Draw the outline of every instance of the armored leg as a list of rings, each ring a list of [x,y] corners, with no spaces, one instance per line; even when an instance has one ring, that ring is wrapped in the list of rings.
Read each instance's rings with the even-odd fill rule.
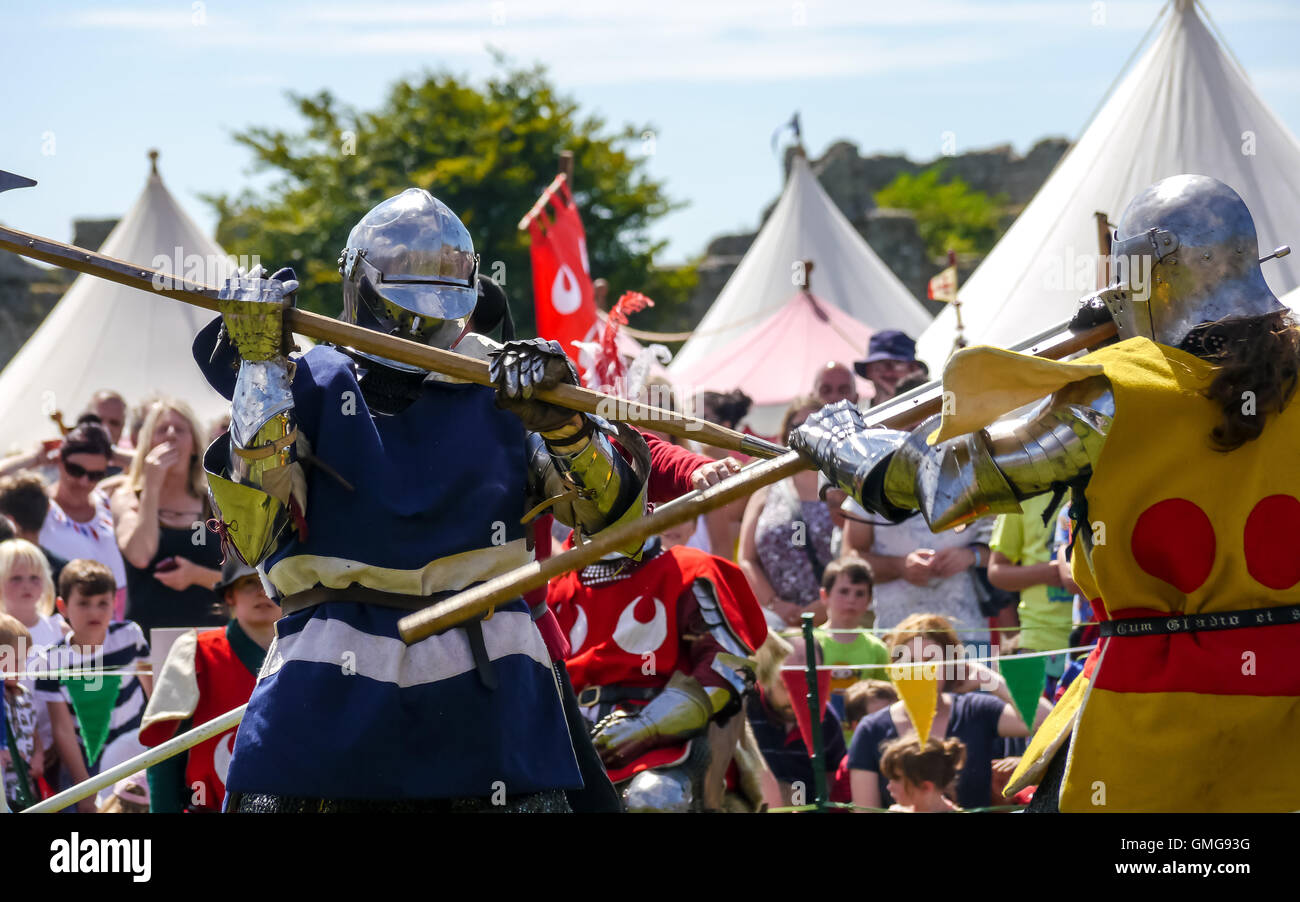
[[[704,811],[704,780],[710,757],[707,741],[697,738],[691,745],[691,749],[686,761],[677,766],[640,772],[622,785],[622,799],[628,813],[664,812],[677,813]]]

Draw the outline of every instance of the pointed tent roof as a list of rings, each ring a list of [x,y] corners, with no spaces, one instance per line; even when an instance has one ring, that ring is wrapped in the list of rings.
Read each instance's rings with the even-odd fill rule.
[[[872,330],[844,312],[804,290],[790,297],[780,309],[714,353],[674,373],[674,377],[698,390],[727,392],[738,387],[751,397],[755,406],[786,405],[797,396],[809,390],[813,373],[827,361],[836,360],[849,364],[863,355]],[[858,379],[860,395],[870,394],[869,383]]]
[[[132,406],[150,394],[165,393],[189,402],[204,424],[228,410],[228,403],[209,387],[192,358],[191,345],[197,332],[214,314],[169,299],[87,275],[80,275],[0,375],[0,443],[7,449],[58,435],[46,411],[57,407],[69,424],[84,410],[94,392],[107,388],[121,393]],[[196,226],[165,187],[154,166],[137,202],[106,238],[100,254],[210,283],[223,281],[232,268],[223,249]],[[204,269],[196,272],[199,259]]]
[[[695,368],[702,360],[729,345],[757,323],[775,313],[790,297],[794,263],[805,260],[814,261],[818,297],[875,329],[899,329],[916,336],[930,322],[930,316],[842,214],[818,182],[802,152],[795,154],[786,187],[777,205],[729,280],[669,367],[674,379],[682,382],[680,373]],[[865,351],[865,344],[854,352]]]
[[[1095,290],[1095,264],[1098,242],[1094,211],[1103,211],[1116,223],[1129,201],[1145,187],[1163,178],[1184,173],[1208,175],[1227,183],[1239,193],[1253,214],[1262,255],[1282,243],[1300,244],[1300,144],[1257,95],[1243,70],[1208,30],[1191,0],[1174,0],[1162,10],[1169,18],[1148,51],[1138,60],[1027,207],[959,291],[967,342],[1007,346],[1068,318],[1080,296]],[[935,367],[950,354],[955,336],[954,311],[945,308],[918,341],[918,355]],[[1266,279],[1279,296],[1300,284],[1300,254],[1264,264]]]

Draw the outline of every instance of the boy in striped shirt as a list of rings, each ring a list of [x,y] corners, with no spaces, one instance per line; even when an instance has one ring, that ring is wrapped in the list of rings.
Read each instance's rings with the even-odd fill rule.
[[[71,626],[71,632],[45,651],[33,668],[39,672],[35,682],[37,700],[48,707],[55,745],[70,785],[76,785],[145,751],[136,736],[152,683],[150,674],[139,672],[148,667],[149,649],[141,628],[132,621],[111,621],[116,582],[109,567],[95,561],[82,559],[69,562],[60,574],[57,607]],[[77,810],[87,814],[97,812],[97,800],[93,797],[77,803]],[[101,792],[99,801],[106,801],[112,793],[111,787]]]

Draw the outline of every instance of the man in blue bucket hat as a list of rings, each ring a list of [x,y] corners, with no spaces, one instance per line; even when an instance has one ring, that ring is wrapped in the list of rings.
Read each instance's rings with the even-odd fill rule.
[[[854,370],[859,376],[870,381],[875,389],[871,407],[886,401],[896,395],[898,384],[916,374],[928,375],[928,367],[915,358],[915,341],[903,332],[895,329],[873,333],[869,340],[866,359],[854,362]]]

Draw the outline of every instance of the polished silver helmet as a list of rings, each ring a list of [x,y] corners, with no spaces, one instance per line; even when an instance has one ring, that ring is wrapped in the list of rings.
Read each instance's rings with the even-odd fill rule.
[[[1167,346],[1178,347],[1196,326],[1231,316],[1255,316],[1288,309],[1270,291],[1260,267],[1256,230],[1247,206],[1232,188],[1216,179],[1198,175],[1180,175],[1161,180],[1140,193],[1126,208],[1113,240],[1111,262],[1118,283],[1104,294],[1122,339],[1142,335]]]
[[[411,188],[375,206],[353,228],[338,263],[344,279],[343,321],[441,348],[449,348],[460,335],[477,301],[478,258],[467,229],[450,209],[426,190]],[[416,367],[381,358],[382,363],[401,370],[419,372]]]

